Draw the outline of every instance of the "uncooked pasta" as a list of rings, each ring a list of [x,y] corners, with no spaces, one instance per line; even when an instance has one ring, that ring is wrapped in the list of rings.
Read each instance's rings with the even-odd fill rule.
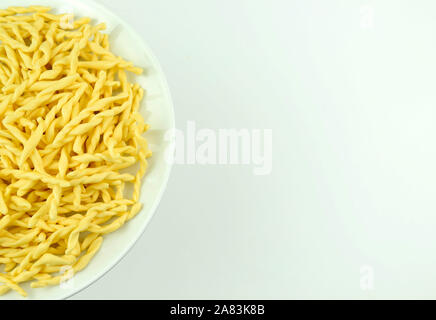
[[[128,73],[140,74],[142,70],[111,52],[104,24],[92,25],[90,18],[72,19],[71,15],[50,13],[51,8],[32,6],[28,7],[11,7],[0,11],[0,295],[12,290],[27,296],[21,284],[29,281],[32,288],[59,284],[63,278],[62,270],[68,267],[76,273],[85,268],[101,246],[104,235],[117,230],[140,211],[139,197],[141,182],[147,168],[147,159],[151,154],[143,134],[149,128],[138,111],[144,92],[139,85],[130,82]],[[138,164],[135,174],[127,173],[125,169]]]

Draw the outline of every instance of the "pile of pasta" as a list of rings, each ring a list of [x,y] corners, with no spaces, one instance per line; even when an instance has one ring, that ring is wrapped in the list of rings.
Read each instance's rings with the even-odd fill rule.
[[[29,281],[32,288],[61,284],[66,266],[77,273],[86,266],[100,248],[104,235],[117,230],[140,211],[139,195],[142,178],[147,170],[147,159],[151,154],[143,134],[148,128],[138,111],[144,92],[140,86],[129,81],[129,72],[139,74],[143,71],[111,52],[104,24],[92,25],[90,18],[71,19],[70,15],[50,13],[50,8],[34,6],[30,7],[11,7],[0,11],[0,295],[12,290],[27,296],[20,284]],[[129,166],[134,174],[126,173]]]

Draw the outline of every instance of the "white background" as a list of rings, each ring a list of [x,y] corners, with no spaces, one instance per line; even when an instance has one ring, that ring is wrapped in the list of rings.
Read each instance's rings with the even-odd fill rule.
[[[273,169],[271,175],[255,176],[252,166],[175,165],[168,187],[154,218],[137,244],[119,264],[101,279],[73,297],[79,299],[194,299],[339,298],[436,298],[436,14],[435,1],[273,0],[158,0],[99,0],[129,23],[140,33],[159,59],[167,76],[175,104],[177,127],[185,131],[187,120],[195,120],[198,128],[228,128],[273,129]],[[373,290],[362,290],[361,268],[368,265],[374,272]]]

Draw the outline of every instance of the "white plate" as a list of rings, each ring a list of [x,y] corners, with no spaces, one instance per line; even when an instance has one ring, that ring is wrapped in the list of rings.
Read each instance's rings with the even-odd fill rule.
[[[35,4],[46,6],[51,6],[56,13],[74,13],[75,17],[86,16],[93,18],[93,23],[105,22],[108,27],[106,31],[110,34],[111,49],[116,54],[146,70],[145,74],[134,79],[146,90],[147,94],[141,105],[141,112],[151,127],[146,136],[153,154],[148,172],[143,182],[140,200],[144,205],[142,210],[136,217],[114,233],[105,236],[102,247],[85,269],[75,275],[71,281],[62,286],[54,286],[43,288],[33,289],[27,284],[22,286],[28,293],[28,299],[64,299],[74,294],[88,286],[102,276],[118,263],[139,238],[150,220],[161,198],[169,177],[171,166],[169,162],[165,160],[165,152],[172,142],[165,139],[164,134],[167,130],[174,128],[174,113],[171,99],[165,77],[156,59],[139,35],[123,21],[104,7],[92,1],[86,0],[39,0],[28,4]],[[16,0],[1,0],[1,8],[27,4]],[[13,291],[0,297],[0,299],[24,299]]]

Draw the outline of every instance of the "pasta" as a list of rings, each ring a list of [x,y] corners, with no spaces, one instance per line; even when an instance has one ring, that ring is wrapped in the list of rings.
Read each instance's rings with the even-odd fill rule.
[[[26,296],[21,284],[29,281],[32,288],[61,284],[63,268],[70,267],[75,273],[85,268],[102,244],[103,236],[120,228],[140,211],[139,194],[142,179],[147,169],[147,160],[152,154],[143,135],[149,128],[137,110],[145,92],[139,85],[129,82],[127,73],[141,74],[142,70],[111,52],[104,24],[92,25],[88,17],[65,22],[68,15],[50,13],[51,8],[36,6],[24,7],[11,7],[0,11],[0,295],[12,290]],[[132,167],[139,162],[136,174],[126,173],[124,169]]]

